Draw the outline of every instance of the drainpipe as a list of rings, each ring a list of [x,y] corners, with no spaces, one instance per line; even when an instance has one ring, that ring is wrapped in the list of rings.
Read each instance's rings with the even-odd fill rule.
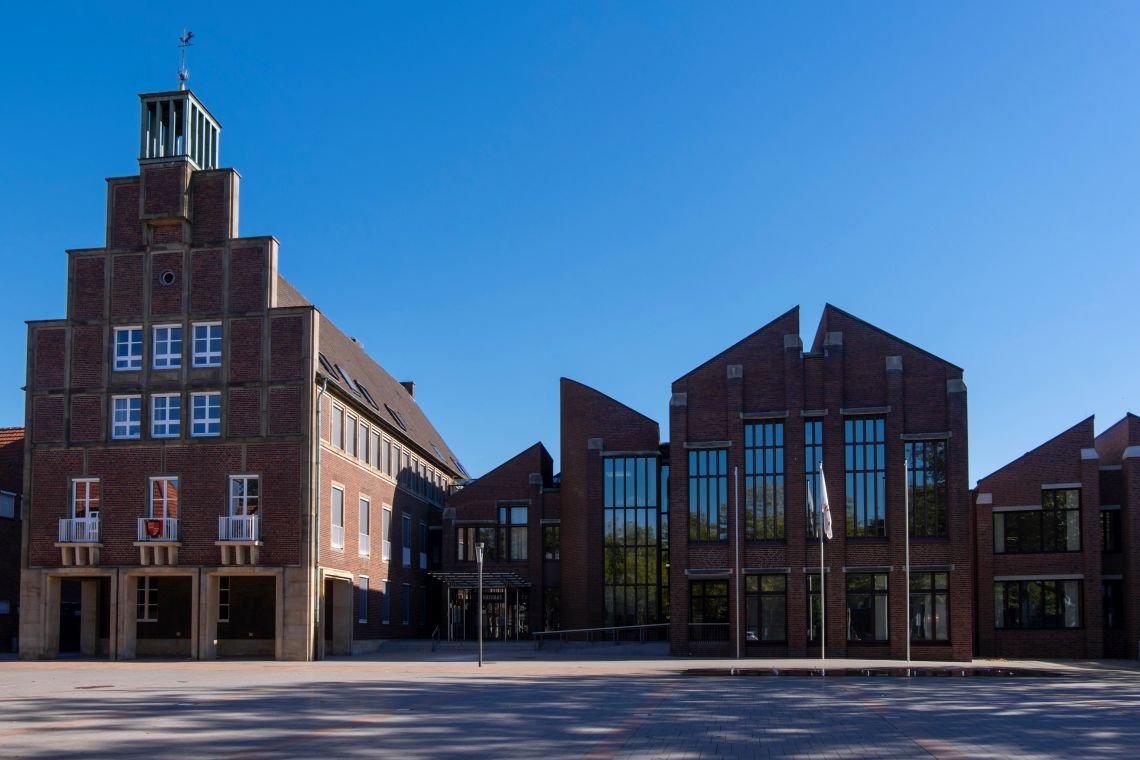
[[[314,628],[313,659],[316,660],[319,651],[320,631],[320,608],[321,590],[319,586],[319,548],[321,483],[320,479],[321,465],[321,404],[327,390],[328,378],[325,376],[316,403],[315,470],[314,494],[313,505],[315,526],[311,543],[312,565],[312,582],[314,597]]]

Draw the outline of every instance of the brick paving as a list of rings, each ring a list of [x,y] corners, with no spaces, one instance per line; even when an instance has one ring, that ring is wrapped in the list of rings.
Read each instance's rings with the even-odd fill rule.
[[[1140,678],[1135,671],[1083,667],[1078,677],[955,678],[899,677],[742,677],[681,675],[685,668],[719,663],[674,659],[635,661],[492,661],[480,670],[471,661],[357,659],[310,663],[260,662],[0,662],[0,757],[183,757],[188,758],[361,757],[816,758],[1133,757],[1140,746]]]

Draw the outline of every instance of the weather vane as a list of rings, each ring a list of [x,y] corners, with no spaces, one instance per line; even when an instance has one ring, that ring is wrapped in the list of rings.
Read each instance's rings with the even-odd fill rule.
[[[180,42],[179,46],[181,55],[180,67],[178,72],[179,84],[179,89],[183,91],[186,87],[185,83],[188,78],[190,73],[186,67],[186,48],[192,45],[191,41],[194,35],[192,31],[185,31],[183,35],[179,38]]]

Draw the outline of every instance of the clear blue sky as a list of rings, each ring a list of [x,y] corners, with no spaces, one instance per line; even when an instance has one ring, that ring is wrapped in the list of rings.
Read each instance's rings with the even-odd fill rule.
[[[1140,6],[1135,4],[981,3],[492,3],[383,5],[366,12],[328,5],[119,3],[19,4],[9,10],[1,55],[4,99],[0,242],[8,287],[0,303],[0,424],[23,424],[25,320],[64,316],[65,248],[100,246],[104,239],[105,177],[136,173],[138,93],[175,87],[178,34],[192,28],[191,85],[222,123],[221,161],[242,173],[241,233],[276,235],[282,272],[399,379],[416,379],[418,400],[471,471],[479,475],[540,438],[558,458],[558,377],[579,379],[664,422],[671,381],[798,302],[809,341],[826,300],[964,367],[970,394],[971,482],[1092,413],[1100,430],[1140,404],[1137,286],[1140,269]]]

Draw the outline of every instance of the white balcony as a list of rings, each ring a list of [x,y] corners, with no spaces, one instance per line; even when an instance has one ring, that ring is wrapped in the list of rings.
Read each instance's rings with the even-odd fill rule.
[[[138,518],[137,541],[142,542],[178,542],[178,520],[174,518]]]
[[[427,569],[427,552],[419,552],[419,565],[420,569]]]
[[[219,541],[240,541],[255,542],[260,540],[260,525],[257,515],[236,515],[219,517]]]
[[[99,518],[97,516],[84,518],[71,518],[59,520],[59,543],[98,543],[100,539]]]
[[[371,550],[370,534],[362,533],[358,533],[358,550],[360,555],[365,556],[370,556]]]
[[[391,559],[391,542],[386,540],[382,542],[382,560],[388,563]]]

